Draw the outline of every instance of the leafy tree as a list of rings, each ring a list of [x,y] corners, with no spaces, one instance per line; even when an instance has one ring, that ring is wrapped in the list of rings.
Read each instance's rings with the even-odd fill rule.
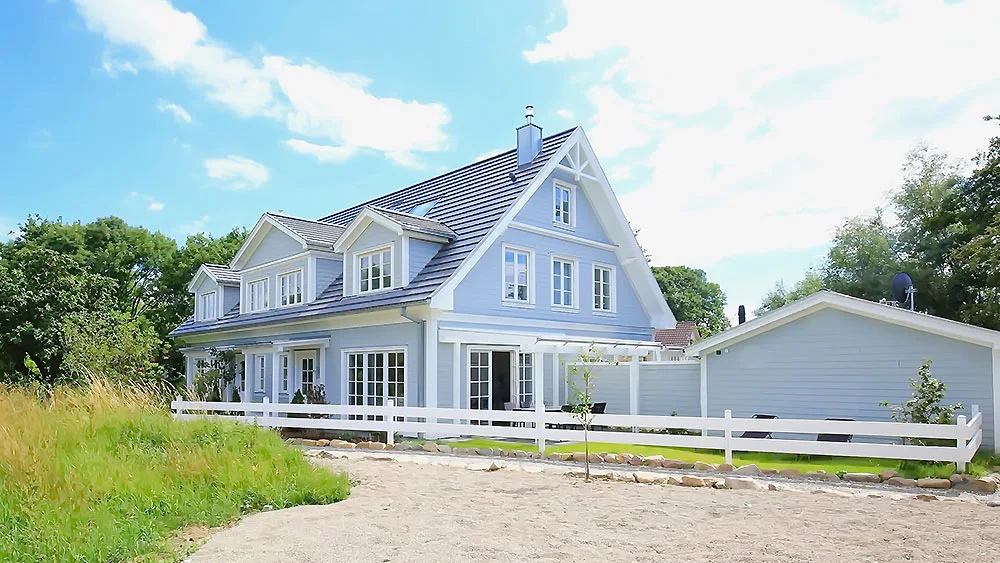
[[[875,215],[867,217],[861,216],[850,219],[837,229],[826,262],[822,268],[825,285],[830,289],[841,293],[875,301],[888,296],[888,289],[892,276],[902,269],[901,261],[895,251],[896,236],[886,225],[880,210],[876,210]]]
[[[729,328],[729,321],[725,314],[726,295],[718,284],[708,281],[707,275],[703,270],[682,266],[661,266],[652,268],[654,276],[665,298],[678,321],[691,321],[696,322],[702,335],[706,337]]]
[[[580,422],[584,432],[585,458],[585,482],[590,482],[589,432],[595,415],[593,411],[594,393],[594,366],[614,363],[598,351],[597,347],[593,345],[586,351],[581,353],[575,362],[570,367],[570,374],[579,377],[579,383],[574,376],[566,378],[570,393],[569,402],[571,406],[570,416]]]
[[[914,423],[945,424],[952,424],[956,412],[964,407],[961,403],[950,405],[942,404],[945,398],[946,385],[932,376],[930,368],[931,360],[925,359],[918,371],[917,378],[909,379],[911,386],[914,390],[911,398],[901,405],[890,405],[888,401],[880,402],[881,406],[890,408],[893,420],[897,422]],[[925,445],[925,441],[918,439],[912,439],[914,443]]]
[[[786,289],[783,282],[779,280],[771,290],[765,295],[760,306],[753,312],[757,317],[767,312],[775,309],[824,289],[824,281],[817,272],[813,270],[808,270],[804,278],[796,283],[791,290]]]
[[[85,379],[93,374],[121,381],[140,380],[161,380],[163,368],[155,362],[161,343],[152,326],[143,318],[130,319],[126,314],[115,310],[98,309],[73,314],[68,320],[64,329],[66,352],[64,360],[64,370],[76,379]]]

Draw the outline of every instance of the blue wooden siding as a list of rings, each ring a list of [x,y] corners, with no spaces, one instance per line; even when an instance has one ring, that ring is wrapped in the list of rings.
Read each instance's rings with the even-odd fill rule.
[[[393,262],[392,269],[393,287],[399,287],[402,283],[402,237],[375,223],[370,223],[362,232],[350,247],[345,250],[344,272],[345,288],[345,294],[353,294],[355,274],[354,270],[356,266],[354,256],[358,253],[384,245],[392,245]]]
[[[249,268],[299,253],[303,251],[302,245],[297,241],[286,234],[274,228],[270,228],[248,258],[246,264],[243,265],[243,269]]]
[[[438,243],[410,238],[408,243],[409,245],[409,264],[407,269],[408,275],[406,282],[409,283],[421,271],[440,249],[442,245]]]
[[[638,414],[667,416],[675,412],[680,416],[700,416],[700,367],[697,363],[673,364],[650,364],[640,363],[638,391]]]
[[[338,277],[343,273],[343,260],[336,260],[316,258],[316,290],[315,295],[318,296]]]
[[[611,243],[595,214],[592,204],[582,188],[576,182],[572,181],[572,176],[556,170],[539,188],[515,217],[515,221],[542,228],[554,228],[554,184],[556,179],[568,184],[576,186],[574,191],[576,199],[575,206],[576,215],[575,226],[572,231],[558,227],[563,232],[568,232],[582,238],[604,243]]]
[[[773,414],[783,418],[821,419],[829,417],[890,421],[889,409],[878,405],[882,400],[898,405],[910,398],[912,390],[907,379],[914,378],[923,359],[932,359],[932,374],[947,385],[946,402],[963,402],[967,414],[971,404],[978,404],[984,415],[984,446],[993,444],[993,402],[991,349],[831,309],[826,309],[732,345],[722,355],[708,354],[708,416],[722,416],[724,410],[731,409],[736,417],[747,417],[757,413]]]
[[[269,304],[269,310],[280,309],[280,289],[277,276],[300,269],[303,271],[303,284],[308,283],[307,264],[307,258],[303,257],[295,260],[286,261],[271,266],[260,268],[251,272],[243,272],[241,275],[243,294],[247,295],[247,285],[263,278],[268,278]],[[249,301],[243,304],[245,314],[249,314]]]

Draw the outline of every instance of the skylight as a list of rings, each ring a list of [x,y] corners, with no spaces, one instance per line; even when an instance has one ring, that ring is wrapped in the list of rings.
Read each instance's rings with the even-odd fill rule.
[[[411,209],[409,213],[416,216],[424,216],[437,204],[436,200],[422,203],[415,206]]]

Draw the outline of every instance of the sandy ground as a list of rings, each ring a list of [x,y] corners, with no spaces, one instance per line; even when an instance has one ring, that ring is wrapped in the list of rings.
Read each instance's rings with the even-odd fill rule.
[[[979,503],[880,498],[846,498],[834,495],[787,491],[766,492],[704,489],[598,481],[586,485],[580,478],[507,470],[491,472],[370,459],[317,461],[334,469],[346,470],[357,482],[349,499],[335,505],[302,507],[254,515],[215,535],[188,560],[192,562],[339,562],[522,561],[861,562],[1000,562],[1000,510]]]

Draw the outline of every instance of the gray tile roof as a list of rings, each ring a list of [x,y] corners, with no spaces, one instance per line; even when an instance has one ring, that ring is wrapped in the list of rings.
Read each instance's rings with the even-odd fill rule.
[[[311,303],[259,313],[239,315],[238,307],[218,320],[194,323],[190,318],[171,333],[175,335],[205,332],[231,327],[261,324],[277,320],[292,320],[317,316],[399,306],[425,301],[451,276],[516,200],[567,138],[574,132],[575,128],[544,138],[541,153],[530,163],[517,168],[516,150],[510,150],[322,218],[318,222],[334,225],[348,225],[366,207],[394,210],[401,214],[417,205],[431,201],[437,201],[425,217],[450,229],[455,234],[413,279],[407,286],[373,294],[343,297],[343,277],[339,277]],[[516,170],[517,174],[512,181],[510,173]]]
[[[267,215],[280,224],[305,239],[309,246],[328,247],[332,246],[347,227],[341,225],[318,221],[299,218],[268,212]]]
[[[369,206],[369,209],[386,217],[398,223],[408,230],[422,232],[447,238],[455,238],[457,233],[439,221],[390,209],[373,206]]]
[[[207,263],[203,265],[215,278],[219,283],[232,283],[239,284],[240,280],[240,276],[239,273],[231,269],[227,265],[213,264]]]

